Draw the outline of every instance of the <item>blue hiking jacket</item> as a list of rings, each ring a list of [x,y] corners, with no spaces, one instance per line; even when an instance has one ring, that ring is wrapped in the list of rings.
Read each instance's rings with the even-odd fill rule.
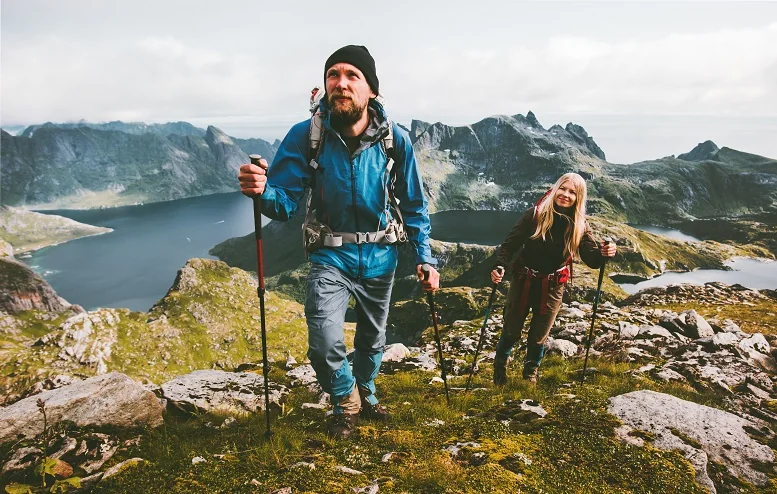
[[[262,197],[263,214],[274,220],[285,221],[293,217],[300,206],[305,215],[305,203],[300,201],[309,185],[315,183],[312,209],[316,210],[317,219],[336,232],[372,232],[384,229],[387,224],[387,205],[386,186],[389,179],[386,169],[388,159],[380,140],[387,134],[389,121],[381,104],[371,99],[370,106],[371,122],[353,156],[340,136],[332,127],[326,104],[322,101],[324,133],[318,158],[319,170],[309,167],[310,152],[309,139],[310,119],[293,126],[282,142],[268,171],[266,189]],[[394,140],[394,167],[396,175],[394,194],[398,201],[410,242],[415,251],[416,264],[437,264],[437,260],[432,256],[429,241],[431,228],[420,175],[409,136],[403,129],[392,123]],[[397,245],[365,244],[343,244],[340,248],[324,247],[309,255],[311,261],[336,267],[353,278],[370,278],[383,275],[395,270],[397,265]]]

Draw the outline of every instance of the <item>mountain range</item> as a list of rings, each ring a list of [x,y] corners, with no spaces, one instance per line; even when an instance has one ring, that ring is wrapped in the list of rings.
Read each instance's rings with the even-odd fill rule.
[[[258,153],[272,159],[280,142],[271,143],[258,139],[234,139],[212,125],[202,130],[184,122],[152,125],[112,122],[107,124],[47,124],[29,127],[17,137],[2,130],[0,139],[2,167],[2,204],[41,209],[102,207],[171,200],[214,193],[235,191],[238,187],[235,179],[239,165],[248,161],[247,153]]]

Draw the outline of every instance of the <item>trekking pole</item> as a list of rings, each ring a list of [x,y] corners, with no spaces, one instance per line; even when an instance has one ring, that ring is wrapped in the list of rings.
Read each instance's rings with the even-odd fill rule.
[[[475,355],[470,373],[467,380],[465,388],[465,393],[468,392],[472,377],[473,377],[477,363],[477,359],[484,342],[486,328],[489,317],[495,298],[497,286],[497,283],[493,283],[493,285],[485,315],[484,321],[481,330],[478,345],[477,344]],[[500,272],[505,272],[502,268]]]
[[[438,357],[440,364],[441,372],[441,376],[443,380],[447,404],[450,405],[449,391],[447,381],[447,375],[442,350],[440,334],[439,332],[437,318],[434,302],[434,295],[431,291],[427,293],[427,300],[430,307],[434,330],[434,334],[438,349]],[[424,282],[429,279],[431,266],[429,264],[423,264],[422,268]]]
[[[263,370],[266,428],[265,437],[269,439],[272,435],[270,428],[269,397],[268,380],[269,368],[267,354],[266,330],[265,315],[265,288],[263,262],[262,229],[262,210],[261,195],[257,195],[253,197],[253,206],[257,255],[257,267],[258,287],[257,291],[260,302],[260,319],[262,344]],[[261,166],[259,162],[262,156],[252,153],[249,157],[252,164]]]
[[[605,268],[608,258],[603,258],[599,271],[597,290],[594,302],[592,316],[592,320],[586,343],[586,351],[583,370],[581,376],[580,384],[583,385],[584,383],[591,343],[598,306],[600,298],[601,290]],[[610,243],[610,239],[605,239],[604,244],[605,246]]]

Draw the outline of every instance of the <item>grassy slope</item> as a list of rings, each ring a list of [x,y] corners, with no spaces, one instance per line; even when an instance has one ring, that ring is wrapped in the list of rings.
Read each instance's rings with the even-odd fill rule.
[[[245,272],[216,261],[193,259],[187,265],[191,271],[185,277],[185,282],[193,285],[172,289],[149,313],[131,312],[125,309],[100,310],[95,313],[104,318],[109,313],[119,319],[114,328],[118,339],[107,368],[125,373],[134,378],[160,384],[176,376],[198,369],[217,367],[232,370],[241,363],[261,361],[261,343],[259,317],[259,302],[256,292],[256,282]],[[57,331],[64,317],[49,321],[50,314],[27,310],[15,317],[15,331],[0,331],[0,390],[3,394],[22,391],[42,375],[67,374],[82,377],[94,375],[96,369],[56,358],[61,348],[55,345],[33,345],[37,338],[51,331]],[[298,361],[304,361],[307,348],[307,334],[303,306],[269,291],[266,295],[266,321],[269,357],[284,362],[289,351]],[[350,323],[346,325],[346,342],[352,344],[354,325]]]
[[[300,404],[317,400],[315,395],[303,388],[294,388],[282,412],[273,416],[274,438],[269,442],[263,439],[264,423],[261,415],[239,419],[232,427],[221,429],[206,428],[206,422],[220,423],[224,418],[205,415],[186,418],[168,415],[164,427],[146,434],[138,450],[119,453],[109,464],[138,455],[151,463],[131,470],[100,486],[103,492],[267,492],[289,485],[302,492],[349,492],[378,478],[381,492],[703,492],[695,483],[693,470],[679,453],[627,446],[615,439],[613,430],[618,421],[606,413],[606,398],[637,389],[653,389],[713,407],[723,402],[719,395],[701,394],[682,384],[660,384],[626,372],[638,365],[594,359],[590,364],[600,370],[596,378],[582,389],[574,383],[574,371],[583,366],[580,359],[566,361],[552,356],[545,361],[540,386],[533,387],[516,378],[519,363],[510,367],[511,380],[504,388],[492,389],[490,365],[474,379],[474,387],[488,388],[465,395],[454,390],[451,407],[447,407],[441,385],[428,383],[433,374],[409,371],[378,378],[379,395],[395,416],[389,425],[361,422],[356,440],[338,443],[325,437],[323,411],[302,409]],[[219,360],[258,361],[255,285],[246,273],[213,261],[192,260],[182,272],[173,289],[149,314],[120,311],[119,344],[109,367],[159,383],[191,368],[209,368]],[[294,302],[269,293],[267,307],[270,354],[281,359],[288,349],[300,360],[305,347],[302,308]],[[27,345],[60,321],[44,321],[41,314],[23,313],[14,342],[4,335],[4,349],[11,343],[25,347],[22,360],[43,367],[48,354]],[[495,409],[508,399],[537,399],[550,414],[543,422],[528,426],[504,423],[494,417]],[[442,448],[466,440],[481,444],[454,459]],[[277,362],[271,370],[271,380],[286,382],[285,372]],[[4,362],[3,377],[20,370],[11,357]],[[364,475],[347,475],[332,469],[339,464],[362,471]],[[427,309],[419,297],[414,317],[427,317]],[[485,453],[485,462],[476,466],[469,462],[475,452]],[[315,470],[290,467],[300,461],[315,463]],[[463,386],[465,377],[451,377],[451,386]],[[207,463],[191,465],[194,456],[207,458]],[[168,363],[162,363],[166,350],[175,357]],[[394,451],[394,460],[383,463],[381,458]],[[478,301],[487,295],[460,295]],[[481,320],[465,326],[476,332]],[[436,418],[445,422],[439,426],[427,425]],[[225,334],[236,337],[228,344],[222,339]],[[758,492],[745,484],[741,492]],[[731,317],[746,329],[743,319]],[[774,482],[766,492],[777,492]],[[753,319],[762,307],[753,307]],[[253,478],[261,484],[258,488],[250,483]],[[18,346],[11,353],[19,358]]]
[[[263,417],[259,415],[239,420],[235,426],[219,430],[202,427],[206,421],[220,423],[221,419],[207,416],[169,420],[163,428],[148,435],[137,454],[153,460],[147,465],[127,472],[105,486],[105,492],[266,492],[292,485],[298,492],[352,492],[378,478],[381,492],[597,492],[601,493],[654,492],[705,492],[695,483],[693,470],[679,453],[627,446],[615,439],[613,429],[619,422],[605,412],[608,397],[636,389],[652,389],[706,404],[714,404],[718,397],[698,394],[686,386],[660,384],[628,375],[629,365],[593,360],[601,375],[583,389],[569,383],[582,362],[549,358],[541,384],[535,388],[513,377],[505,388],[469,393],[454,392],[451,407],[447,406],[440,385],[428,386],[429,374],[410,372],[377,379],[382,401],[390,407],[394,415],[390,425],[361,422],[357,439],[344,442],[331,441],[324,434],[322,411],[300,409],[302,403],[316,398],[304,389],[294,389],[282,416],[273,416],[274,437],[268,442],[263,437]],[[493,417],[493,410],[508,399],[538,399],[549,413],[544,421],[525,427],[507,425]],[[477,442],[482,447],[466,450],[455,460],[442,448],[465,440]],[[365,475],[348,475],[332,470],[338,464],[359,470]],[[468,461],[476,451],[486,453],[485,463],[475,466]],[[490,371],[477,377],[475,385],[490,387]],[[291,467],[299,461],[315,463],[315,470]],[[194,455],[209,459],[207,463],[191,465]],[[382,462],[383,454],[394,452],[392,461]],[[439,426],[425,425],[436,418],[445,422]],[[453,385],[463,385],[463,378],[454,378]],[[745,484],[742,492],[758,492]],[[254,478],[261,484],[258,488],[248,483]],[[225,461],[214,458],[216,454],[227,455]],[[280,370],[274,370],[275,379],[282,378]],[[774,481],[768,491],[777,492]]]

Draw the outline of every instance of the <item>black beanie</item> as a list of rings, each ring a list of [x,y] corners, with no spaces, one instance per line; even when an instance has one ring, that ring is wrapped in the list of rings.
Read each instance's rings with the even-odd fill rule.
[[[375,94],[379,94],[379,81],[376,72],[375,61],[365,46],[357,45],[347,45],[335,51],[327,60],[325,64],[324,77],[326,81],[326,74],[329,68],[338,63],[347,63],[352,65],[361,71],[365,77],[370,87]]]

